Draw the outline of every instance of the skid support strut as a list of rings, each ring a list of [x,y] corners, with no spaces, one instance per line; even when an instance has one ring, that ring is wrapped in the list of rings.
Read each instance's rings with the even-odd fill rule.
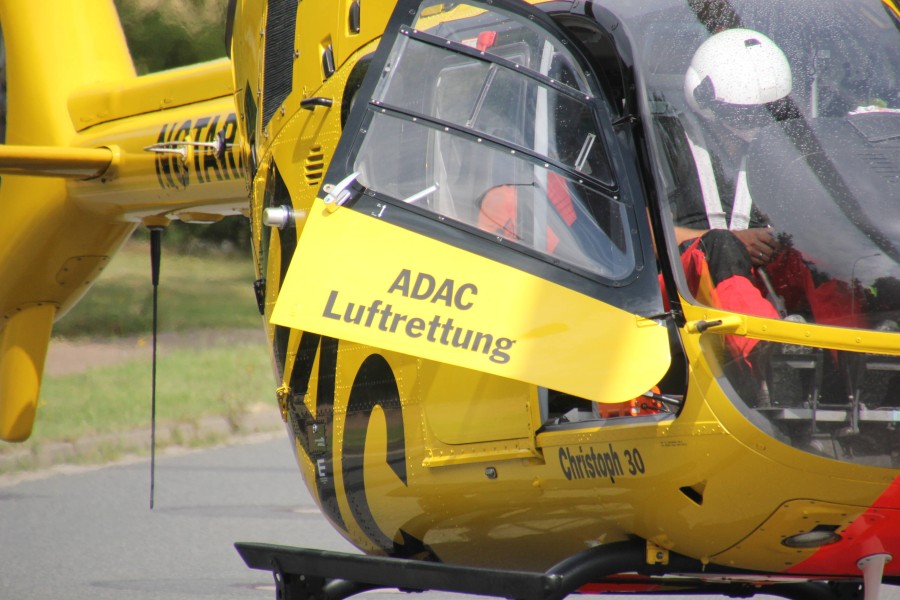
[[[859,560],[857,564],[858,568],[863,572],[864,580],[864,600],[878,600],[880,595],[885,564],[893,558],[890,554],[883,553],[867,556]]]

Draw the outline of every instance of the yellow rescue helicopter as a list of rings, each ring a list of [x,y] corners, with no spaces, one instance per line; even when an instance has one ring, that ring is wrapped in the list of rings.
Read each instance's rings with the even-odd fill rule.
[[[326,517],[363,555],[238,542],[248,567],[273,571],[279,598],[342,598],[367,589],[442,590],[521,599],[557,599],[576,592],[769,594],[806,599],[877,598],[883,584],[900,585],[900,222],[900,13],[894,0],[396,0],[230,0],[226,37],[229,59],[137,78],[111,2],[0,3],[7,85],[0,207],[0,438],[17,442],[30,434],[51,326],[84,294],[108,259],[139,223],[158,231],[173,219],[208,220],[243,212],[251,221],[258,278],[255,284],[277,374],[276,398],[303,477]]]

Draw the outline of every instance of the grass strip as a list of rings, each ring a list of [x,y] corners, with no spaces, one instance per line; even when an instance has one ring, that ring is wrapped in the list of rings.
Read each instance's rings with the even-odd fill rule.
[[[0,444],[0,459],[6,455],[10,460],[0,461],[0,472],[46,466],[59,462],[94,462],[114,459],[124,453],[144,453],[149,438],[135,439],[135,432],[149,428],[151,409],[151,366],[149,360],[141,359],[90,369],[81,373],[45,377],[32,438],[21,444]],[[273,399],[274,380],[266,348],[259,343],[236,343],[231,345],[201,349],[187,348],[169,351],[159,358],[157,373],[157,424],[163,435],[158,435],[159,448],[169,445],[203,445],[221,441],[240,429],[242,420],[254,410],[278,411]],[[58,447],[69,444],[57,457],[46,457],[48,446]],[[220,417],[217,427],[202,427],[202,421],[208,417]]]
[[[258,328],[262,325],[253,290],[254,268],[249,256],[206,254],[195,256],[166,252],[164,240],[160,273],[159,300],[160,331],[179,331],[196,329],[239,328]],[[54,325],[54,335],[68,338],[105,337],[132,335],[148,335],[151,330],[152,298],[149,244],[132,240],[112,259],[88,294]]]
[[[157,417],[161,420],[189,420],[208,415],[234,415],[259,402],[272,400],[274,386],[271,368],[265,348],[258,344],[237,344],[231,347],[174,350],[159,358],[157,370]],[[121,364],[91,369],[85,372],[46,378],[43,386],[35,435],[55,439],[69,439],[91,434],[120,431],[125,428],[146,425],[150,418],[151,368],[149,361],[135,360]]]
[[[164,243],[159,292],[160,332],[189,332],[175,348],[161,346],[157,375],[158,446],[178,444],[197,445],[220,441],[240,428],[240,420],[262,404],[267,415],[278,412],[274,402],[274,382],[268,350],[264,344],[220,335],[219,342],[204,343],[208,333],[252,329],[258,332],[262,325],[253,290],[254,270],[250,256],[205,251],[193,256],[167,251]],[[114,364],[80,364],[77,373],[44,376],[33,435],[25,444],[0,444],[0,473],[66,462],[102,462],[126,453],[146,451],[151,410],[151,367],[148,347],[144,358],[116,360]],[[142,336],[145,344],[150,341],[152,288],[150,280],[149,243],[133,238],[115,255],[88,294],[54,326],[54,337],[101,342],[121,336]],[[89,356],[69,356],[72,361],[90,361]],[[59,452],[47,452],[50,447],[63,449]]]

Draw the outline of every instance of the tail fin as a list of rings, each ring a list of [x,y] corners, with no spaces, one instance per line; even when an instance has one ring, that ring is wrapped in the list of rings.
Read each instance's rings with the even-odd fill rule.
[[[53,320],[63,315],[89,288],[104,265],[141,221],[166,222],[175,217],[209,222],[247,209],[247,198],[234,107],[231,63],[224,59],[137,77],[113,0],[56,0],[45,2],[0,0],[0,21],[6,45],[8,107],[6,145],[0,149],[0,313],[0,440],[21,441],[30,435]]]
[[[69,196],[65,179],[7,175],[0,182],[0,371],[0,439],[20,442],[31,435],[44,361],[54,317],[86,290],[108,253],[121,244],[135,228],[133,223],[113,222],[109,218],[81,209]],[[0,1],[0,16],[6,60],[6,143],[14,146],[68,149],[76,157],[80,150],[71,148],[77,131],[69,114],[68,99],[72,93],[87,86],[133,78],[135,72],[113,1],[94,0],[88,2],[62,0],[53,2]]]

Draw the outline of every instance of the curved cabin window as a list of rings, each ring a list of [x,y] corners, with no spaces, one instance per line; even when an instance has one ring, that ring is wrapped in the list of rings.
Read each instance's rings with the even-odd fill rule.
[[[875,0],[821,0],[793,5],[790,12],[756,2],[734,0],[727,11],[692,10],[693,3],[671,3],[666,10],[627,17],[642,58],[636,62],[643,71],[656,145],[674,225],[684,229],[678,240],[684,250],[691,235],[698,238],[706,228],[727,229],[745,240],[729,258],[731,265],[742,259],[746,266],[723,271],[710,262],[710,280],[687,273],[690,295],[700,302],[739,312],[774,318],[790,317],[819,325],[900,331],[900,55],[900,17],[885,3]],[[721,286],[724,275],[749,275],[755,300],[733,302]],[[765,85],[749,75],[755,68],[766,74]],[[638,13],[623,2],[622,12]],[[706,242],[707,255],[717,253]]]
[[[541,256],[553,263],[607,280],[620,281],[633,274],[637,265],[631,207],[620,197],[595,110],[598,101],[585,73],[561,42],[516,15],[479,9],[460,3],[425,6],[413,27],[402,29],[370,104],[371,119],[355,151],[352,164],[361,185],[442,219],[462,224],[499,243]]]
[[[820,0],[792,3],[789,11],[774,3],[734,0],[724,3],[667,1],[649,8],[624,0],[611,0],[634,43],[659,177],[662,205],[670,217],[684,272],[681,293],[697,303],[726,310],[803,324],[816,335],[854,340],[856,332],[824,331],[816,326],[900,333],[900,54],[900,15],[893,4],[876,0]],[[715,357],[722,385],[737,407],[766,434],[813,454],[855,463],[898,467],[900,357],[874,352],[852,352],[731,335],[701,335],[706,356]],[[699,238],[704,260],[691,250]],[[751,241],[758,235],[767,238],[765,247]]]

